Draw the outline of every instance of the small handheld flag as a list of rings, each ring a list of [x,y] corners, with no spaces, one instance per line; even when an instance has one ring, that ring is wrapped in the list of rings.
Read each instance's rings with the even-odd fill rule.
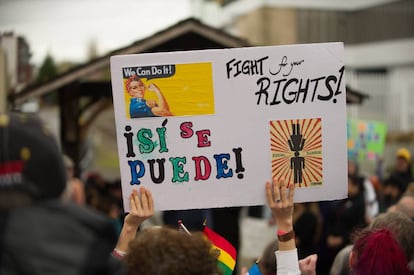
[[[260,275],[262,274],[257,263],[257,262],[253,264],[248,271],[248,274],[251,275]]]
[[[237,255],[236,249],[224,238],[206,226],[204,226],[203,232],[206,237],[210,240],[213,246],[218,252],[218,259],[217,257],[219,268],[223,271],[223,275],[231,275],[235,267]]]
[[[179,230],[183,230],[185,232],[189,235],[191,236],[192,234],[190,232],[185,226],[182,222],[182,220],[180,220],[178,221],[179,229]]]

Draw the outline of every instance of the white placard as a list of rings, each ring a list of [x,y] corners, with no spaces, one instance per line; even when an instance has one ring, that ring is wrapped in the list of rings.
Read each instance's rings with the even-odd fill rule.
[[[156,210],[169,210],[258,205],[265,204],[264,182],[272,178],[284,178],[296,185],[295,202],[341,199],[347,196],[346,98],[344,68],[344,52],[342,42],[298,45],[238,48],[230,49],[157,53],[117,56],[111,57],[111,72],[118,147],[125,209],[129,210],[129,195],[132,189],[143,185],[153,192]]]

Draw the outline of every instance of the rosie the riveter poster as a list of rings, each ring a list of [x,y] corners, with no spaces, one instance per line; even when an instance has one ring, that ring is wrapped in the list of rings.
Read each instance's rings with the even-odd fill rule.
[[[343,43],[322,43],[314,44],[242,48],[129,55],[111,57],[111,73],[122,186],[125,205],[128,212],[128,198],[132,190],[142,185],[150,189],[153,194],[156,210],[170,210],[254,205],[265,204],[265,180],[282,178],[297,186],[295,193],[295,202],[327,200],[344,198],[347,194],[347,161],[346,104]]]

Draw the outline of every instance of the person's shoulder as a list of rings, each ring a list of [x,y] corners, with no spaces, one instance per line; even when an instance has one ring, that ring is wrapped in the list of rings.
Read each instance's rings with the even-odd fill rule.
[[[91,209],[85,206],[80,206],[71,202],[64,202],[59,199],[52,199],[33,203],[23,207],[19,207],[11,210],[7,213],[9,221],[14,221],[18,225],[23,225],[22,220],[26,226],[35,227],[50,223],[54,225],[54,229],[60,226],[79,227],[83,227],[96,232],[102,231],[106,231],[112,228],[111,220],[106,216]]]
[[[100,271],[111,269],[117,270],[120,265],[112,261],[110,254],[116,244],[117,236],[115,229],[109,219],[89,209],[70,203],[65,203],[58,200],[49,200],[13,209],[2,215],[2,237],[4,241],[2,247],[2,253],[16,255],[15,261],[19,262],[26,269],[31,268],[30,274],[42,274],[40,270],[56,270],[55,274],[81,274],[80,270],[90,270],[90,274],[100,274],[95,266],[89,264],[93,262],[101,262]]]

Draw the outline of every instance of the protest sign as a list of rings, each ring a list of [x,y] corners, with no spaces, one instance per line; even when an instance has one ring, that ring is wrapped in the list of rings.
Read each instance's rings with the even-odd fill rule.
[[[375,162],[379,160],[383,157],[387,128],[385,122],[365,120],[347,119],[347,129],[348,151],[348,158],[362,163],[366,161],[370,161]]]
[[[111,57],[111,71],[115,117],[124,202],[128,211],[128,197],[132,189],[142,185],[152,190],[157,210],[187,209],[257,205],[265,203],[265,180],[284,178],[291,184],[296,184],[295,202],[341,199],[347,196],[347,155],[345,79],[342,42],[300,45],[236,48],[232,49],[153,53]]]

